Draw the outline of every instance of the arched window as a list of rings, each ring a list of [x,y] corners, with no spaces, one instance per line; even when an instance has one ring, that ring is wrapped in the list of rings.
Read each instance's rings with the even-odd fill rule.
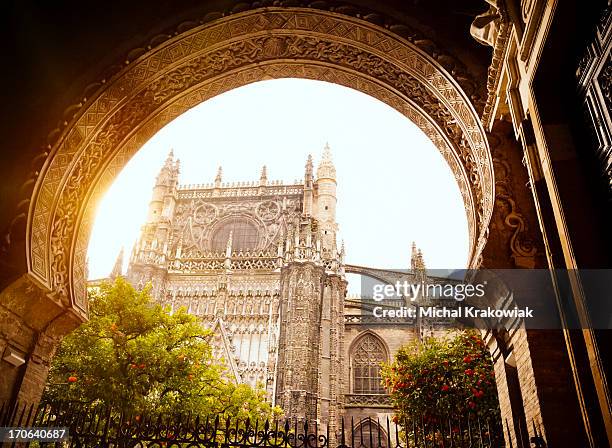
[[[212,237],[211,245],[212,250],[216,252],[221,252],[225,251],[230,233],[232,233],[232,251],[247,250],[252,250],[257,248],[258,236],[258,232],[255,225],[244,219],[236,218],[225,223],[215,231]]]
[[[357,427],[353,428],[351,443],[351,446],[361,448],[387,448],[387,435],[377,422],[368,417],[360,421]]]
[[[353,393],[358,394],[382,394],[387,393],[381,383],[381,363],[387,361],[387,354],[383,343],[376,335],[367,333],[358,339],[351,352],[353,387]]]

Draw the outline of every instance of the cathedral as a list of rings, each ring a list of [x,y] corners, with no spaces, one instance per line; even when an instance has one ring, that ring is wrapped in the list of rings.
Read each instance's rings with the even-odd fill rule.
[[[315,173],[311,156],[306,162],[303,181],[290,184],[269,180],[265,166],[257,182],[223,183],[221,167],[213,183],[201,185],[179,185],[179,161],[170,153],[156,180],[146,222],[130,256],[127,278],[138,289],[150,283],[155,299],[173,309],[184,307],[213,331],[213,349],[216,357],[225,362],[230,380],[265,388],[270,401],[281,407],[287,416],[318,422],[335,430],[342,415],[360,421],[367,417],[384,417],[391,414],[391,404],[381,383],[380,364],[391,360],[395,351],[413,337],[422,337],[427,326],[420,322],[400,322],[374,318],[372,311],[374,302],[366,297],[347,296],[347,272],[368,273],[344,262],[344,245],[337,245],[336,196],[337,179],[330,149],[327,144]],[[411,272],[424,271],[423,255],[413,247]],[[379,430],[373,420],[365,419],[359,431],[376,434]],[[406,304],[400,299],[385,302],[384,306],[396,309]],[[122,260],[118,260],[112,276],[120,275]],[[374,270],[374,276],[380,279],[382,270]]]

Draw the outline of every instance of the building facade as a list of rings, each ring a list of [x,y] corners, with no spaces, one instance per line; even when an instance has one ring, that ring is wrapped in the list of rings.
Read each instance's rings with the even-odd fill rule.
[[[221,167],[213,183],[202,185],[179,185],[179,161],[170,153],[156,180],[146,222],[131,254],[126,278],[138,289],[150,283],[155,299],[174,310],[183,306],[213,331],[213,348],[217,358],[226,363],[228,379],[265,389],[270,400],[281,407],[287,416],[329,425],[332,431],[338,428],[339,416],[351,417],[358,422],[367,417],[384,417],[391,412],[390,402],[381,383],[380,364],[391,360],[398,347],[434,328],[419,322],[399,322],[373,318],[371,299],[347,295],[347,272],[362,272],[344,262],[344,244],[337,245],[336,198],[336,172],[327,144],[315,174],[311,156],[306,163],[303,181],[289,184],[269,180],[264,166],[258,182],[223,183]],[[422,254],[413,247],[412,272],[424,272]],[[380,430],[368,418],[358,429],[366,434]],[[385,303],[387,307],[403,307],[405,298]],[[112,275],[120,275],[120,260]]]

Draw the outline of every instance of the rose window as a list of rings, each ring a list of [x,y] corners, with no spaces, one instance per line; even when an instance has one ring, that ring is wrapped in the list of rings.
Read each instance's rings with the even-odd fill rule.
[[[248,221],[243,219],[234,219],[225,223],[213,233],[211,244],[212,251],[221,252],[226,250],[228,240],[231,232],[232,236],[232,251],[243,251],[256,249],[258,245],[258,231],[255,225]]]

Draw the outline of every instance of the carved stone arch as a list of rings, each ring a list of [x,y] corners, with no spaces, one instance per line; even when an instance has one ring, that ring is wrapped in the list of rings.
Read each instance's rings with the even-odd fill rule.
[[[160,128],[190,108],[218,94],[259,80],[289,77],[324,80],[359,90],[392,106],[410,119],[426,133],[445,157],[458,182],[465,203],[470,235],[470,266],[475,267],[479,262],[493,205],[494,192],[492,163],[485,133],[468,95],[436,59],[399,34],[368,21],[334,12],[296,7],[270,7],[233,14],[190,29],[143,53],[99,87],[96,93],[86,100],[51,149],[36,183],[28,216],[27,255],[29,273],[66,305],[86,315],[85,284],[85,258],[93,214],[93,205],[125,163]]]

